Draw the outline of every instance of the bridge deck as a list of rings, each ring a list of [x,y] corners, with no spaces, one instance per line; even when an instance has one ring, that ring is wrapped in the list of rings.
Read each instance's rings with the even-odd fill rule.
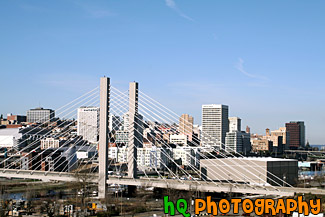
[[[296,193],[309,193],[316,194],[325,195],[325,190],[321,189],[311,188],[297,188],[283,187],[263,186],[255,186],[244,184],[240,184],[218,183],[190,180],[180,180],[151,178],[151,179],[146,178],[138,179],[121,178],[110,176],[107,182],[108,184],[131,185],[136,186],[151,187],[168,188],[182,190],[186,190],[206,192],[229,192],[249,194],[270,195],[288,196],[292,196]],[[74,173],[41,171],[24,170],[8,169],[0,169],[0,177],[13,178],[38,179],[45,181],[77,181],[78,177]],[[88,181],[93,182],[98,182],[98,174],[92,174],[88,177]]]

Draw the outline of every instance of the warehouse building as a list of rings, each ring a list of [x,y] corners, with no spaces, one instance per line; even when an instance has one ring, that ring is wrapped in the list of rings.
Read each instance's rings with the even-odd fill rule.
[[[297,184],[298,176],[298,161],[290,159],[270,158],[221,158],[219,159],[201,159],[201,165],[202,177],[203,179],[227,182],[230,181],[230,182],[247,183],[257,185],[275,185],[288,186],[288,184],[293,185]]]

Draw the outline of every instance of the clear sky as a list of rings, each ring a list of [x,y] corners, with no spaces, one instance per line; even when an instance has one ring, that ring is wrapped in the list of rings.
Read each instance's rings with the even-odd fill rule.
[[[325,12],[325,0],[304,1],[276,0],[269,1],[253,0],[240,1],[226,0],[92,0],[85,1],[49,0],[11,1],[1,0],[0,5],[0,113],[26,114],[26,110],[41,105],[47,108],[57,108],[99,85],[99,77],[106,75],[111,78],[112,85],[126,91],[129,81],[138,81],[142,91],[148,94],[179,114],[188,113],[194,116],[196,124],[201,122],[201,104],[228,104],[230,109],[230,115],[242,117],[243,129],[248,124],[255,133],[264,133],[265,128],[276,129],[291,120],[305,120],[307,137],[311,144],[325,144],[324,126],[325,120]]]

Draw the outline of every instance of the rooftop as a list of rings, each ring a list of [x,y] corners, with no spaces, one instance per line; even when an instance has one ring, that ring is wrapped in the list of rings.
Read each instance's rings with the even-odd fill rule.
[[[246,158],[242,158],[246,160],[250,160],[265,161],[298,161],[294,159],[291,159],[279,158],[265,157],[250,157]]]
[[[17,137],[21,137],[22,134],[20,133],[19,132],[20,129],[18,128],[3,128],[5,129],[0,129],[0,136],[13,136],[17,138]]]
[[[51,109],[45,109],[42,107],[36,107],[38,108],[30,109],[30,111],[33,110],[49,110],[54,111]]]
[[[223,108],[228,108],[228,105],[218,104],[204,104],[203,103],[202,108],[220,108],[225,107]]]
[[[205,159],[202,161],[209,160],[220,160],[225,159],[232,160],[230,159],[246,160],[263,161],[274,161],[272,162],[277,161],[298,161],[294,159],[275,158],[267,157],[245,157],[243,158],[226,158],[210,159]]]

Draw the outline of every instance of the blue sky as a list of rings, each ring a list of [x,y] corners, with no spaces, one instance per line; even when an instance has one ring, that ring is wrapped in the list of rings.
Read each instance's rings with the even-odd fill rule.
[[[254,133],[263,133],[265,128],[276,129],[291,120],[305,120],[307,137],[312,144],[324,144],[325,76],[325,26],[324,1],[317,0],[311,1],[266,1],[254,0],[244,1],[222,0],[128,0],[121,1],[105,0],[78,1],[58,0],[54,1],[42,0],[17,1],[0,1],[0,59],[1,91],[0,113],[25,114],[27,110],[40,104],[44,107],[57,108],[97,86],[99,82],[99,77],[105,75],[109,76],[113,85],[125,91],[130,81],[139,81],[141,90],[179,114],[188,113],[194,116],[196,123],[200,123],[201,105],[206,103],[227,104],[230,108],[230,115],[242,117],[243,126],[249,125]]]

